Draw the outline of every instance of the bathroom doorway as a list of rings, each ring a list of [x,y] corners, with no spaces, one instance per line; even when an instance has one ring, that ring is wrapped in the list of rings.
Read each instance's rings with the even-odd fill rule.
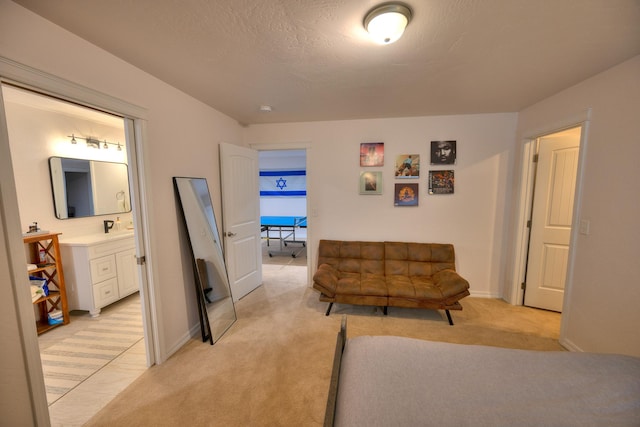
[[[31,223],[37,222],[39,228],[61,234],[59,238],[97,234],[101,232],[104,216],[80,218],[58,219],[55,213],[48,159],[54,156],[105,162],[129,163],[130,179],[135,172],[135,156],[129,152],[133,147],[128,144],[127,131],[128,120],[123,117],[74,104],[16,86],[2,84],[2,91],[18,205],[20,223],[23,233]],[[153,362],[153,355],[147,352],[150,343],[145,343],[144,312],[138,292],[103,309],[104,313],[95,319],[81,311],[73,312],[70,324],[58,327],[41,335],[38,340],[50,416],[52,425],[81,424],[131,382]],[[114,386],[112,373],[109,382],[99,383],[101,369],[113,368],[115,359],[131,354],[134,349],[137,355],[128,359],[131,363],[125,370],[127,375],[118,375],[122,382]],[[121,218],[123,229],[131,225],[131,235],[138,232],[134,229],[135,215],[129,202],[129,210],[107,215]],[[92,147],[85,141],[100,137],[100,148]],[[95,393],[90,389],[80,390],[89,383],[103,393]],[[124,318],[124,310],[128,320],[119,322],[113,320]],[[126,336],[126,344],[115,345]],[[86,342],[94,341],[97,345],[87,347]],[[117,310],[119,316],[110,315]]]

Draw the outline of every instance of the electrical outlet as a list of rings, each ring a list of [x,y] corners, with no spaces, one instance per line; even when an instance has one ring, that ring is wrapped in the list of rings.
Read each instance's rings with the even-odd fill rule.
[[[590,221],[585,219],[581,220],[580,219],[579,233],[585,235],[589,235],[590,231]]]

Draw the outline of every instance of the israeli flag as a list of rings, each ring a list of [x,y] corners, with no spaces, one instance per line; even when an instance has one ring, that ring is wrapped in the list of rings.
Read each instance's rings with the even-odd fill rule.
[[[260,172],[260,196],[306,196],[306,170],[265,170]]]

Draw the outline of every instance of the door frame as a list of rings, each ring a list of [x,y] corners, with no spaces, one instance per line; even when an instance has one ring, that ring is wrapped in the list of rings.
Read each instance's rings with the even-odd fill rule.
[[[139,210],[133,214],[135,226],[139,227],[135,235],[137,255],[143,257],[149,253],[150,243],[148,232],[149,216],[147,210],[147,193],[145,188],[144,147],[147,113],[145,109],[111,96],[0,56],[0,84],[7,84],[31,90],[85,107],[112,113],[123,118],[125,130],[127,137],[132,137],[128,151],[133,180],[131,185],[132,193],[132,202]],[[19,318],[20,334],[22,338],[27,380],[31,391],[31,400],[33,419],[48,425],[49,416],[37,338],[33,325],[33,307],[22,298],[14,298],[15,305]],[[139,270],[143,323],[148,366],[156,364],[159,353],[159,330],[156,300],[153,290],[153,267],[148,260]],[[21,253],[21,239],[14,177],[2,177],[9,192],[8,196],[16,198],[16,203],[5,205],[3,214],[0,219],[7,232],[5,244],[8,251],[8,260],[10,268],[14,271],[12,286],[15,294],[19,295],[17,272],[24,271],[24,258],[12,256],[11,253]],[[9,147],[8,132],[0,132],[0,144],[3,150]],[[5,122],[4,105],[0,106],[1,121]],[[10,163],[10,156],[5,160]],[[12,168],[6,169],[12,173]]]
[[[572,218],[572,226],[567,266],[567,274],[565,284],[565,295],[563,303],[562,313],[567,315],[571,306],[571,290],[573,283],[573,274],[575,258],[575,249],[579,228],[575,225],[579,223],[585,160],[587,151],[587,144],[591,110],[589,109],[575,115],[536,129],[522,131],[522,141],[523,145],[520,174],[520,185],[517,202],[518,203],[514,244],[515,252],[513,260],[513,275],[511,279],[510,305],[524,305],[524,292],[522,285],[526,278],[526,273],[530,232],[527,224],[531,214],[536,167],[534,157],[537,153],[537,142],[538,138],[572,128],[581,127],[580,146],[576,179],[575,194]],[[561,322],[560,336],[563,336],[564,322]]]
[[[306,190],[307,192],[306,199],[307,221],[307,242],[306,246],[307,256],[307,286],[310,287],[312,283],[312,263],[315,253],[313,245],[309,244],[312,240],[313,228],[313,221],[314,213],[311,209],[312,192],[309,185],[310,157],[312,145],[311,142],[292,142],[288,143],[259,143],[249,144],[249,148],[259,151],[274,151],[297,150],[305,150],[305,158],[307,178]]]

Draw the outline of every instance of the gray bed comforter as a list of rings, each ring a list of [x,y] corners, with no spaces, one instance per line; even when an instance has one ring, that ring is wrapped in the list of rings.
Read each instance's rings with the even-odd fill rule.
[[[343,354],[335,418],[335,426],[608,426],[640,426],[640,359],[622,355],[532,351],[432,342],[400,337],[362,336],[348,340]]]

